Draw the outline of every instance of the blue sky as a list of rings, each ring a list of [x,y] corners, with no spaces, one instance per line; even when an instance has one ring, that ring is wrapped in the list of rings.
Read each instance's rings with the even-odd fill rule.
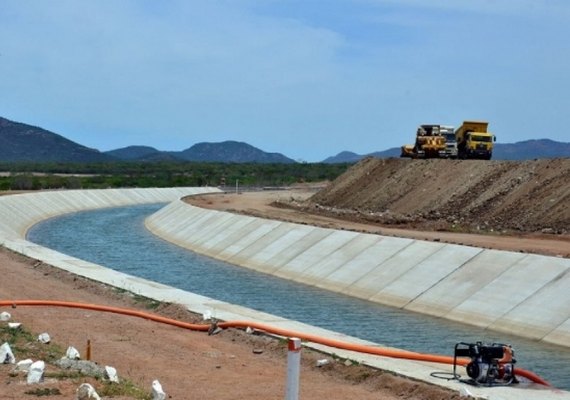
[[[162,150],[183,150],[198,142],[244,141],[266,151],[283,153],[290,158],[315,162],[344,150],[365,154],[413,142],[416,126],[425,122],[458,125],[465,119],[487,120],[500,143],[542,138],[570,142],[566,119],[570,108],[570,2],[566,0],[298,0],[206,0],[119,0],[0,0],[0,116],[49,129],[81,144],[104,151],[132,145],[147,145]]]

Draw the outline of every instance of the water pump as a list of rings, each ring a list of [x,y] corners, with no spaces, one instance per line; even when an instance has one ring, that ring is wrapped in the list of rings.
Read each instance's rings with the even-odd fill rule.
[[[470,343],[459,342],[455,345],[453,373],[455,374],[456,370],[458,357],[468,357],[472,360],[466,365],[466,372],[470,379],[464,382],[476,385],[496,386],[497,385],[509,385],[517,382],[514,371],[514,365],[516,361],[514,358],[514,351],[510,345],[501,343],[483,344],[482,342]]]

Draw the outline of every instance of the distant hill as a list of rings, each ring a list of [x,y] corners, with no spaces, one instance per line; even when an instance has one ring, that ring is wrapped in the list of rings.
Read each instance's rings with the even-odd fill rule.
[[[123,160],[137,160],[144,159],[149,157],[153,157],[161,153],[160,151],[152,147],[146,146],[129,146],[127,147],[118,149],[105,152],[105,154],[109,155],[116,158]]]
[[[526,160],[533,159],[556,158],[570,158],[570,143],[559,142],[548,139],[540,139],[536,140],[531,140],[523,141],[512,144],[506,144],[496,143],[493,152],[493,159],[500,160]]]
[[[246,143],[234,141],[227,141],[219,143],[198,143],[183,151],[160,151],[152,147],[134,145],[119,149],[103,152],[83,146],[55,133],[42,128],[13,121],[0,117],[0,162],[105,162],[121,160],[126,161],[154,162],[161,161],[190,161],[244,163],[248,162],[257,163],[295,163],[295,161],[279,153],[268,153]]]
[[[113,160],[111,156],[102,153],[97,150],[86,147],[65,138],[57,134],[41,128],[13,121],[0,117],[0,161],[7,162],[101,162]]]
[[[367,155],[369,156],[373,156],[377,158],[385,158],[396,157],[400,157],[401,152],[401,148],[390,148],[390,149],[382,151],[374,152]]]
[[[226,141],[218,143],[209,143],[205,142],[196,144],[189,148],[177,154],[181,158],[187,161],[203,161],[239,163],[249,162],[256,163],[295,163],[295,161],[279,153],[268,153],[246,143],[234,141]]]
[[[334,156],[329,157],[322,161],[324,163],[355,163],[365,157],[366,156],[362,155],[352,152],[348,151],[343,151]]]
[[[160,151],[152,147],[142,146],[131,146],[124,148],[105,152],[107,154],[125,161],[177,161],[214,162],[243,163],[294,163],[295,161],[279,153],[268,153],[246,143],[234,141],[223,141],[225,142],[211,143],[205,142],[196,144],[185,150],[177,152],[175,151]]]
[[[377,158],[381,158],[400,157],[400,148],[391,148],[383,151],[374,152],[362,155],[348,151],[344,151],[339,153],[335,156],[329,157],[322,161],[324,163],[353,163],[357,162],[366,157],[372,156]]]

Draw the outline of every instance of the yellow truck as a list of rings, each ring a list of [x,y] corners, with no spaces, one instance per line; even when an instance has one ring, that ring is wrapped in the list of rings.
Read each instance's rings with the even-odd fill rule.
[[[491,133],[487,131],[488,127],[488,122],[480,121],[464,121],[462,125],[455,131],[455,136],[457,144],[458,158],[463,159],[481,159],[490,160],[492,156],[493,144],[496,141],[496,137]]]

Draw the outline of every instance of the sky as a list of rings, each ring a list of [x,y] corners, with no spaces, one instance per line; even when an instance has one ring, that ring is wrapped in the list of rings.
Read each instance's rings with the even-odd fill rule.
[[[570,0],[173,0],[0,0],[0,116],[47,129],[85,146],[104,151],[135,145],[152,146],[159,150],[180,151],[200,142],[243,141],[268,152],[278,152],[299,161],[317,162],[343,151],[365,154],[414,142],[417,125],[429,123],[459,126],[463,120],[485,120],[501,144],[541,138],[570,142],[567,119],[570,107]]]

